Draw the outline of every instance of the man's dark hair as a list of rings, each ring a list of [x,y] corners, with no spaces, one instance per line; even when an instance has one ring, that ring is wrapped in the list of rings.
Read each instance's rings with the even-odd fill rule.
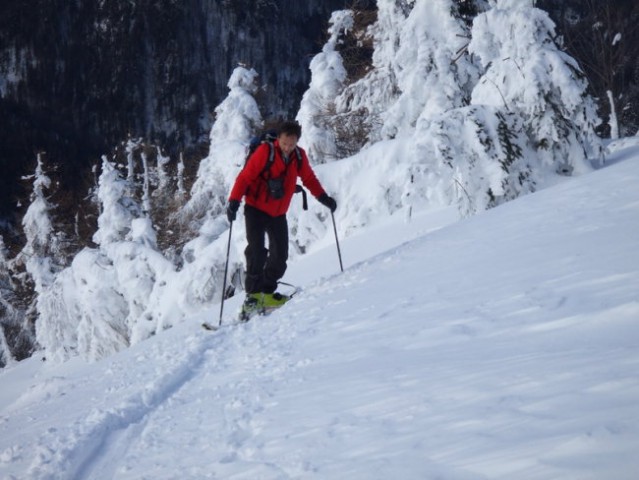
[[[279,134],[284,134],[288,136],[293,135],[300,139],[302,131],[301,126],[298,122],[294,121],[286,121],[281,124],[279,130]]]

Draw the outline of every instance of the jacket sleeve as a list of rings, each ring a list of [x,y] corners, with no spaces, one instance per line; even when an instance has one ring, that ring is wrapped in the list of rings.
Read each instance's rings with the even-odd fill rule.
[[[268,159],[269,151],[269,146],[264,143],[258,147],[248,160],[246,164],[236,179],[229,196],[229,200],[234,200],[241,201],[243,197],[247,192],[249,187],[256,179],[260,175],[264,168]]]
[[[318,197],[325,193],[324,189],[317,178],[311,166],[305,150],[300,148],[301,153],[302,157],[301,167],[298,173],[298,175],[301,179],[305,187],[309,189],[309,190],[313,196]]]

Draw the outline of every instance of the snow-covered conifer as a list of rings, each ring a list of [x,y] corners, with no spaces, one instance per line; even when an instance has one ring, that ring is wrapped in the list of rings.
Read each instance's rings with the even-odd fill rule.
[[[102,172],[100,176],[97,197],[101,204],[101,212],[98,218],[98,229],[92,238],[98,245],[104,245],[122,240],[130,230],[132,220],[141,214],[140,206],[134,199],[132,186],[130,181],[123,179],[114,164],[108,160],[106,156],[102,157]]]
[[[165,278],[174,271],[174,266],[157,251],[156,236],[149,216],[142,216],[138,201],[131,195],[131,185],[105,156],[97,194],[102,207],[98,222],[98,231],[93,235],[99,249],[86,248],[75,257],[70,267],[61,272],[52,286],[42,297],[41,319],[37,331],[37,339],[51,358],[62,360],[77,354],[91,360],[96,360],[150,336],[167,324],[165,318],[148,310],[150,304],[157,301],[159,294],[155,291],[167,283]]]
[[[347,74],[343,64],[341,55],[336,48],[341,36],[349,31],[353,25],[353,12],[349,10],[340,10],[333,13],[330,20],[329,37],[321,52],[314,57],[310,64],[311,76],[311,84],[302,99],[297,117],[303,132],[300,145],[305,148],[311,162],[316,163],[322,163],[338,157],[338,151],[336,143],[334,122],[331,122],[330,115],[335,113],[335,99],[343,89]]]
[[[249,141],[263,124],[261,114],[253,95],[256,91],[257,71],[240,66],[233,71],[228,83],[229,93],[216,109],[216,119],[211,129],[209,155],[200,162],[196,180],[191,190],[191,196],[182,213],[190,222],[190,228],[198,234],[184,246],[182,255],[185,266],[179,273],[180,292],[194,306],[221,299],[226,250],[228,222],[223,214],[230,189],[238,173],[243,166]],[[235,277],[241,268],[242,248],[233,244],[228,278]],[[239,217],[234,232],[240,239],[243,235],[243,223]]]
[[[51,187],[51,181],[44,170],[42,155],[38,153],[36,170],[33,176],[33,189],[30,199],[30,204],[22,220],[23,231],[26,239],[26,243],[16,260],[20,263],[24,263],[27,274],[33,282],[36,295],[40,295],[48,286],[52,284],[56,273],[62,268],[63,261],[59,243],[59,235],[54,231],[51,216],[53,207],[47,198],[45,191]]]
[[[488,106],[470,106],[450,110],[431,121],[428,128],[420,132],[422,136],[416,139],[416,151],[427,161],[415,167],[414,171],[421,173],[430,184],[426,188],[430,200],[435,204],[456,203],[461,214],[465,216],[473,214],[535,190],[537,176],[533,152],[529,151],[525,137],[516,133],[522,130],[523,122],[519,116]]]
[[[54,206],[49,202],[46,191],[51,188],[51,180],[45,172],[42,154],[38,154],[36,168],[34,174],[27,178],[32,179],[33,190],[30,196],[30,203],[22,220],[22,225],[25,238],[25,245],[15,258],[11,260],[14,277],[18,283],[16,288],[20,302],[24,309],[20,327],[23,336],[31,336],[38,324],[43,314],[42,298],[54,282],[56,276],[63,266],[63,261],[59,241],[59,236],[54,230],[51,218],[51,212]],[[24,344],[35,341],[26,339],[21,342]],[[12,338],[9,343],[14,343]]]
[[[494,106],[505,112],[512,112],[522,117],[525,131],[531,144],[544,166],[563,174],[578,173],[588,171],[590,167],[586,160],[590,156],[598,156],[600,147],[593,128],[599,123],[593,99],[587,94],[587,82],[576,61],[559,49],[555,41],[555,26],[547,13],[534,7],[533,0],[501,0],[491,2],[492,8],[475,18],[469,51],[480,59],[484,72],[472,95],[472,104]]]
[[[22,250],[21,255],[25,256],[25,261],[34,260],[33,267],[43,259],[49,256],[50,246],[53,230],[50,214],[52,207],[47,198],[45,192],[51,185],[51,181],[44,171],[42,158],[42,154],[38,154],[36,170],[33,176],[32,191],[30,198],[30,204],[22,220],[23,231],[26,239],[26,244]],[[44,280],[48,275],[36,268],[32,272],[38,278],[36,281]]]
[[[200,162],[196,179],[191,190],[191,197],[183,209],[183,215],[192,223],[191,229],[198,230],[209,215],[216,216],[223,211],[227,196],[235,176],[243,164],[246,148],[250,139],[262,125],[262,118],[256,101],[252,95],[257,91],[256,83],[258,75],[255,70],[239,66],[233,72],[228,82],[229,94],[215,109],[216,119],[211,129],[209,155]]]
[[[468,41],[469,33],[460,15],[456,3],[451,0],[422,0],[416,1],[399,34],[399,44],[393,64],[399,95],[392,102],[383,118],[381,133],[382,138],[392,138],[412,135],[418,120],[425,122],[450,109],[461,107],[469,103],[471,89],[476,81],[478,70],[471,62],[468,55],[461,55]]]
[[[352,134],[365,137],[360,141],[359,148],[366,143],[372,143],[383,138],[380,132],[383,124],[383,117],[388,108],[397,98],[400,92],[397,84],[396,71],[396,58],[400,43],[401,32],[412,7],[406,2],[398,2],[394,0],[377,0],[377,20],[368,30],[367,35],[372,36],[373,49],[371,69],[365,76],[354,83],[345,87],[343,91],[335,101],[336,113],[345,124],[355,124],[361,131]]]
[[[470,93],[478,75],[477,68],[466,55],[461,55],[468,41],[469,32],[456,3],[451,0],[418,0],[414,2],[397,2],[393,0],[379,0],[378,5],[378,19],[368,32],[373,38],[374,51],[371,71],[361,79],[345,87],[335,101],[337,115],[346,122],[364,112],[367,118],[367,139],[369,143],[384,139],[411,136],[419,119],[424,122],[449,109],[469,104]]]

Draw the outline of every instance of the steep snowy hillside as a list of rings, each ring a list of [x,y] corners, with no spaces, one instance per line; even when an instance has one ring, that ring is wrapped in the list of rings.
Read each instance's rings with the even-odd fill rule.
[[[431,479],[633,479],[639,470],[639,254],[639,147],[628,147],[602,169],[437,230],[450,221],[445,212],[420,213],[410,225],[399,219],[342,242],[346,273],[340,274],[333,244],[297,259],[286,279],[304,285],[304,291],[280,311],[246,324],[206,333],[199,325],[203,319],[216,319],[216,309],[93,365],[76,359],[58,366],[33,358],[0,372],[0,478],[41,479],[301,479]],[[239,299],[225,306],[229,320]]]

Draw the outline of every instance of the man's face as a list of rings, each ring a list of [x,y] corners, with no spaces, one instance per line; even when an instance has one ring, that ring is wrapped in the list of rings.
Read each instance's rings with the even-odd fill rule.
[[[297,136],[293,135],[288,135],[283,133],[278,136],[278,141],[279,145],[282,150],[287,156],[290,155],[297,145],[298,140]]]

